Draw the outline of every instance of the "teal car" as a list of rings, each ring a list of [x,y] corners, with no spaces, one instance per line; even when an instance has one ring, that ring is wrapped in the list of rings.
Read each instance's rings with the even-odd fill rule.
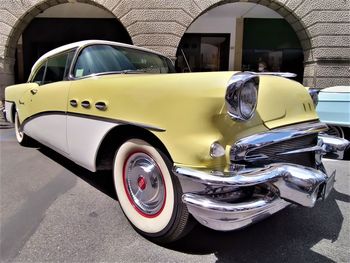
[[[323,89],[319,92],[317,110],[320,120],[328,125],[329,129],[327,132],[327,134],[347,139],[348,141],[350,138],[350,86],[336,86]],[[344,159],[349,159],[350,157],[349,150],[345,152]]]

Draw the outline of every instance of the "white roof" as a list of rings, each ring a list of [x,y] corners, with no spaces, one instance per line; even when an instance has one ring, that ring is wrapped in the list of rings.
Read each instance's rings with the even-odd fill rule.
[[[324,92],[341,93],[349,93],[350,91],[350,86],[332,86],[334,87],[325,88],[320,91]]]
[[[44,60],[49,57],[60,53],[70,49],[77,48],[93,44],[105,44],[119,46],[131,48],[145,51],[154,53],[160,55],[165,56],[160,53],[149,49],[148,49],[132,45],[124,44],[124,43],[108,41],[100,40],[86,40],[82,41],[76,42],[70,44],[64,45],[60,47],[54,49],[48,52],[43,55],[36,61],[31,70],[33,72],[34,69]]]

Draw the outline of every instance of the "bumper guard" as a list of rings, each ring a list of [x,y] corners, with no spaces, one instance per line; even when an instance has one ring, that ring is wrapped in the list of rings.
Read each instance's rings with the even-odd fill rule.
[[[275,163],[256,168],[246,168],[236,171],[221,171],[193,169],[188,167],[180,166],[174,166],[173,170],[180,180],[183,192],[182,200],[187,206],[190,213],[202,224],[210,228],[217,230],[226,231],[238,229],[249,225],[277,212],[291,204],[296,204],[308,207],[313,207],[318,199],[325,199],[332,189],[335,179],[335,171],[328,176],[321,162],[319,165],[319,170],[295,164],[285,163]],[[230,187],[233,189],[245,189],[243,187],[258,186],[260,185],[271,186],[272,191],[265,195],[252,196],[248,201],[240,202],[227,202],[218,199],[209,194],[212,189],[223,187]],[[347,140],[322,135],[319,137],[318,150],[321,155],[328,154],[334,154],[337,158],[342,157],[342,152],[350,146]]]

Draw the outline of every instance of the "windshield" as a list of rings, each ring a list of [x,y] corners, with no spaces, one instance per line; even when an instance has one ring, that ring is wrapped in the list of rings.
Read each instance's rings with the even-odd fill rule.
[[[83,49],[78,58],[73,73],[74,77],[77,78],[87,76],[92,74],[125,73],[171,73],[175,72],[174,68],[171,62],[168,58],[152,53],[140,50],[118,46],[104,45],[92,45]]]

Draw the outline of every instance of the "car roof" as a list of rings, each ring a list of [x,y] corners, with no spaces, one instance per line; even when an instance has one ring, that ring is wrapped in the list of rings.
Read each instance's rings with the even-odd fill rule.
[[[334,87],[330,87],[322,89],[321,92],[325,92],[336,93],[334,92],[341,93],[349,93],[350,91],[350,86],[332,86]]]
[[[48,52],[43,55],[36,61],[31,70],[32,73],[36,67],[47,58],[63,52],[71,49],[78,48],[90,45],[97,44],[104,44],[118,46],[131,48],[153,53],[159,55],[164,56],[164,55],[158,52],[148,49],[132,45],[122,43],[118,42],[109,41],[101,40],[86,40],[82,41],[76,42],[61,46],[52,50]]]

